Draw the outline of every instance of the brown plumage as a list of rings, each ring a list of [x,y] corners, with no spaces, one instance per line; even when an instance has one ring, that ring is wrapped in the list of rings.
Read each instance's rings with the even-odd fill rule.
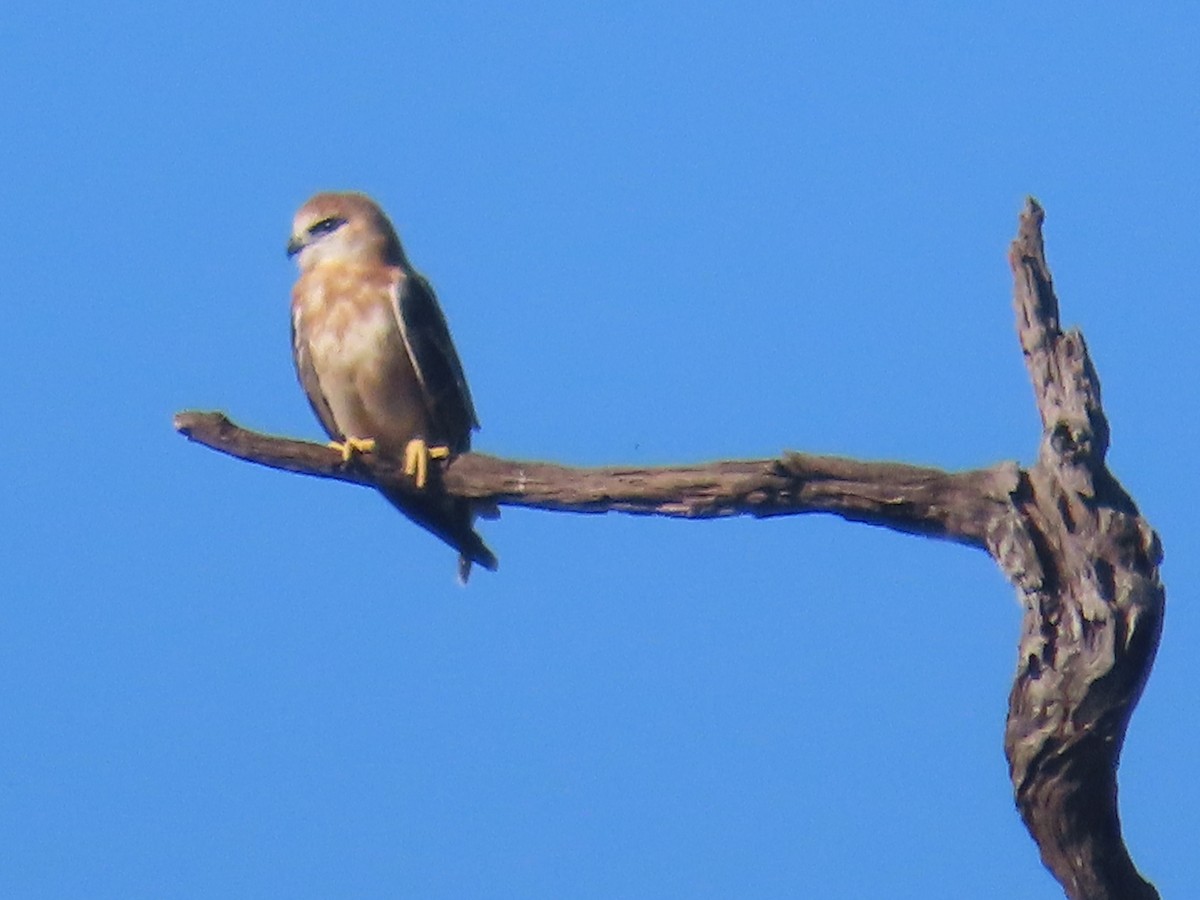
[[[421,487],[428,457],[444,446],[452,454],[469,450],[471,431],[479,426],[463,370],[432,287],[409,263],[394,229],[382,210],[367,196],[355,193],[318,193],[302,206],[295,217],[288,253],[298,258],[300,274],[292,292],[292,326],[294,359],[299,379],[321,424],[346,455],[374,440],[374,451],[406,461]],[[404,513],[460,552],[460,578],[465,579],[472,561],[493,570],[498,561],[474,531],[471,504],[434,488],[418,498],[383,492]]]

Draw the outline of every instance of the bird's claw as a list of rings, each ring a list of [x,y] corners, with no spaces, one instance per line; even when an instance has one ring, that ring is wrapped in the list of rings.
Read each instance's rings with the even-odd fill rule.
[[[424,488],[428,479],[429,458],[440,459],[447,458],[450,454],[449,446],[428,446],[423,439],[418,438],[409,441],[405,449],[404,470],[406,475],[412,477],[417,488]]]
[[[362,454],[375,451],[376,440],[368,438],[347,437],[344,442],[331,441],[327,446],[340,452],[343,464],[348,464],[355,454]]]

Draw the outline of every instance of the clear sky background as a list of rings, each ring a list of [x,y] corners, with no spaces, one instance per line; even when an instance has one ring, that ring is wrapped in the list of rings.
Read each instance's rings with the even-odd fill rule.
[[[250,428],[323,438],[291,371],[286,244],[293,210],[317,189],[365,189],[389,210],[414,262],[436,285],[473,387],[485,453],[579,464],[665,463],[773,455],[786,448],[963,468],[1034,459],[1039,428],[1014,331],[1006,253],[1026,193],[1045,203],[1049,256],[1067,322],[1083,327],[1102,379],[1114,439],[1109,462],[1163,538],[1169,614],[1157,666],[1130,730],[1120,777],[1125,832],[1137,865],[1171,898],[1200,891],[1198,554],[1197,268],[1200,241],[1200,7],[1054,4],[532,3],[49,4],[7,0],[0,15],[0,161],[4,474],[0,533],[0,895],[7,897],[779,897],[1060,898],[1014,810],[1001,741],[1020,615],[1013,591],[984,553],[821,517],[701,523],[508,511],[482,528],[502,567],[457,587],[453,554],[366,489],[266,471],[185,442],[170,426],[180,408],[221,409]]]

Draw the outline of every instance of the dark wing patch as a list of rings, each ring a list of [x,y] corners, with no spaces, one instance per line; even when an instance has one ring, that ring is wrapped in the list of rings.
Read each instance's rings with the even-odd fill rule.
[[[415,271],[403,272],[393,292],[396,313],[402,336],[414,370],[420,383],[431,423],[442,433],[436,437],[449,441],[453,450],[459,453],[468,449],[471,430],[479,427],[477,418],[460,360],[452,342],[446,322],[431,285]]]
[[[337,425],[332,411],[322,392],[316,371],[313,365],[306,336],[297,332],[295,318],[292,316],[292,339],[293,359],[297,375],[315,415],[331,439],[344,441],[344,437]]]

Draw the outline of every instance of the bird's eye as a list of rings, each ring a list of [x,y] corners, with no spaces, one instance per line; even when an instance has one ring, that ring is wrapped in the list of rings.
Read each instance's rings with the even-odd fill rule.
[[[315,237],[324,235],[334,231],[346,223],[345,219],[337,217],[327,217],[313,224],[308,230],[309,234]]]

